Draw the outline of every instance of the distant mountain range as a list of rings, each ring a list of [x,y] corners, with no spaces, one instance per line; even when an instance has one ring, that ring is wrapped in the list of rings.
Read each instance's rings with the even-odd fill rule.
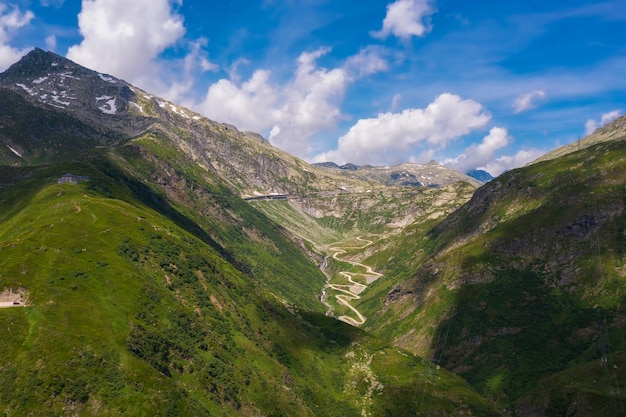
[[[347,416],[421,415],[454,416],[603,416],[624,414],[626,375],[626,272],[626,118],[618,119],[579,142],[554,151],[530,165],[491,178],[484,170],[463,174],[433,162],[382,167],[307,163],[274,147],[257,134],[211,120],[109,75],[89,70],[51,52],[35,49],[0,75],[0,332],[7,336],[0,339],[0,408],[6,415]]]
[[[415,186],[442,187],[460,181],[465,181],[475,186],[479,186],[483,182],[473,177],[464,174],[439,164],[434,160],[425,165],[410,163],[405,163],[390,167],[384,166],[358,166],[350,163],[340,166],[332,162],[320,163],[312,164],[316,166],[347,173],[356,178],[362,178],[363,180],[379,182],[389,186]]]

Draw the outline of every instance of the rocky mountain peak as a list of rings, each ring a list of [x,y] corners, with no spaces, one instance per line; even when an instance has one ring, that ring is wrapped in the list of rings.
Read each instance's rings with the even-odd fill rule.
[[[39,48],[35,48],[23,57],[17,62],[10,66],[0,77],[3,81],[11,79],[21,79],[41,76],[41,74],[70,67],[74,68],[78,67],[78,65],[63,57],[52,52],[47,52]]]
[[[126,111],[135,94],[127,83],[112,76],[87,69],[59,55],[36,48],[0,75],[0,81],[3,87],[8,88],[21,94],[31,102],[42,104],[61,109],[71,109],[75,111],[85,111],[99,117],[115,115],[119,112]]]

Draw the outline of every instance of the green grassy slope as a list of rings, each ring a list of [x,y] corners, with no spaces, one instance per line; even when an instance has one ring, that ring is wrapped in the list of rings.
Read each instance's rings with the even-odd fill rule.
[[[112,152],[98,151],[91,155],[90,160],[113,176],[118,177],[131,189],[136,197],[162,214],[176,221],[178,225],[208,243],[241,269],[275,294],[288,302],[310,310],[324,311],[316,296],[324,282],[324,277],[315,264],[305,257],[285,229],[277,225],[225,187],[218,178],[197,165],[166,138],[151,134],[147,134]]]
[[[333,224],[325,224],[324,219],[317,219],[302,212],[297,210],[286,201],[270,201],[256,201],[249,203],[254,207],[269,217],[274,221],[284,227],[306,240],[320,246],[326,245],[342,239],[341,227],[333,227]]]
[[[209,244],[223,256],[283,299],[308,309],[322,311],[323,307],[315,297],[324,283],[325,277],[302,253],[289,234],[234,194],[230,179],[219,178],[214,169],[198,162],[198,155],[210,155],[213,143],[207,144],[219,133],[215,123],[203,119],[206,129],[186,119],[185,123],[163,116],[163,120],[155,118],[148,131],[131,140],[123,135],[125,124],[138,126],[147,123],[142,117],[125,114],[125,118],[116,125],[108,126],[105,120],[95,123],[87,122],[78,108],[76,114],[48,107],[41,108],[30,104],[17,94],[2,87],[0,94],[0,165],[20,165],[59,164],[63,161],[86,161],[119,182],[125,185],[135,198],[173,220],[177,225]],[[232,147],[241,146],[236,135],[232,137],[221,137],[221,144],[233,142]],[[281,258],[290,258],[292,267],[287,268]],[[200,130],[206,137],[197,135]]]
[[[263,285],[247,276],[216,248],[188,231],[193,228],[146,205],[124,177],[112,177],[86,164],[68,164],[56,167],[2,168],[0,231],[0,288],[24,292],[29,305],[0,310],[0,331],[7,336],[0,343],[0,368],[4,376],[0,384],[0,410],[9,415],[260,415],[363,415],[399,415],[394,412],[418,407],[440,415],[451,415],[460,406],[474,415],[494,414],[489,405],[458,377],[440,369],[431,383],[420,382],[429,367],[416,358],[388,347],[358,330],[314,312],[284,307]],[[67,171],[91,177],[78,185],[56,184],[56,178]]]

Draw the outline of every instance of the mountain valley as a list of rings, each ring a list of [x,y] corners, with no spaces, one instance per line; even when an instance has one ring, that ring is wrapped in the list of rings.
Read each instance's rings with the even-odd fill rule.
[[[0,293],[11,305],[0,309],[0,370],[0,409],[5,415],[348,416],[625,416],[626,302],[626,117],[619,118],[581,141],[554,151],[531,164],[483,182],[433,162],[383,167],[312,165],[272,146],[262,136],[208,119],[111,76],[86,69],[56,54],[35,49],[0,75]]]

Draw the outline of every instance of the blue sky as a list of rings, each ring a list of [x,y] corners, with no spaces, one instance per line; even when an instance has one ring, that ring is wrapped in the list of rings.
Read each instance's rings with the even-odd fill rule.
[[[127,80],[140,88],[196,110],[209,118],[263,134],[272,144],[307,160],[380,165],[391,165],[406,161],[424,163],[432,159],[463,171],[480,167],[494,175],[529,162],[550,149],[576,140],[626,111],[626,0],[591,1],[399,0],[253,0],[249,1],[163,0],[0,0],[0,71],[34,47],[55,51],[87,67]]]

